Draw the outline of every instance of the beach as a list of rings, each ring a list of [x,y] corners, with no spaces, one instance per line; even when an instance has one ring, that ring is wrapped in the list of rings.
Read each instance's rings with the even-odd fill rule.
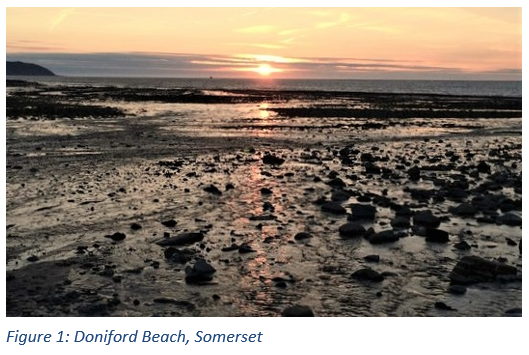
[[[521,315],[522,291],[521,225],[522,195],[522,97],[301,90],[200,89],[93,85],[38,84],[8,80],[6,135],[7,316],[281,316],[290,306],[307,305],[316,316],[488,316]]]

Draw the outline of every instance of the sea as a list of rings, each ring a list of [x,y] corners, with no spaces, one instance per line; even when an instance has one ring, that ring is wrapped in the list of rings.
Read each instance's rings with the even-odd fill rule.
[[[170,88],[180,88],[194,90],[212,90],[216,91],[229,90],[265,90],[288,91],[326,91],[349,92],[384,93],[406,93],[452,95],[485,96],[522,97],[522,81],[463,81],[441,80],[362,80],[274,79],[270,78],[248,79],[200,78],[106,78],[86,77],[8,77],[8,79],[16,79],[39,82],[51,85],[80,85],[129,87]]]

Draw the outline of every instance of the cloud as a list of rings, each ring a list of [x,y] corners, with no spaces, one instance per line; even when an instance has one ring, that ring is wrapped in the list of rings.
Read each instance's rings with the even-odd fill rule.
[[[158,77],[208,77],[214,73],[216,77],[236,77],[238,72],[250,72],[262,65],[269,65],[274,70],[281,71],[282,76],[309,78],[334,78],[421,79],[442,79],[473,78],[505,80],[521,80],[521,69],[506,68],[494,71],[470,71],[462,68],[428,65],[415,61],[400,61],[384,59],[356,58],[316,58],[302,57],[294,58],[255,54],[219,55],[172,53],[146,53],[136,52],[129,53],[8,53],[5,59],[30,62],[42,65],[61,75],[69,76]]]
[[[260,26],[255,26],[240,28],[235,30],[235,32],[247,34],[259,34],[270,33],[274,31],[276,27],[269,25],[258,25]]]

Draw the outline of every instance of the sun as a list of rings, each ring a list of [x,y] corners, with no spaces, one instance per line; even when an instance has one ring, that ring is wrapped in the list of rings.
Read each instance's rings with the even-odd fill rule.
[[[281,72],[282,70],[275,68],[268,64],[261,64],[260,66],[252,70],[263,76],[268,76],[273,73],[277,72]]]

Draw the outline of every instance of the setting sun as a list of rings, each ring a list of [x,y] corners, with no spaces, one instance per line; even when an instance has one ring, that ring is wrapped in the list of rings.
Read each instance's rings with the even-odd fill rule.
[[[281,72],[282,70],[275,68],[274,68],[268,64],[262,64],[253,70],[263,76],[268,76],[273,73],[277,72]]]

